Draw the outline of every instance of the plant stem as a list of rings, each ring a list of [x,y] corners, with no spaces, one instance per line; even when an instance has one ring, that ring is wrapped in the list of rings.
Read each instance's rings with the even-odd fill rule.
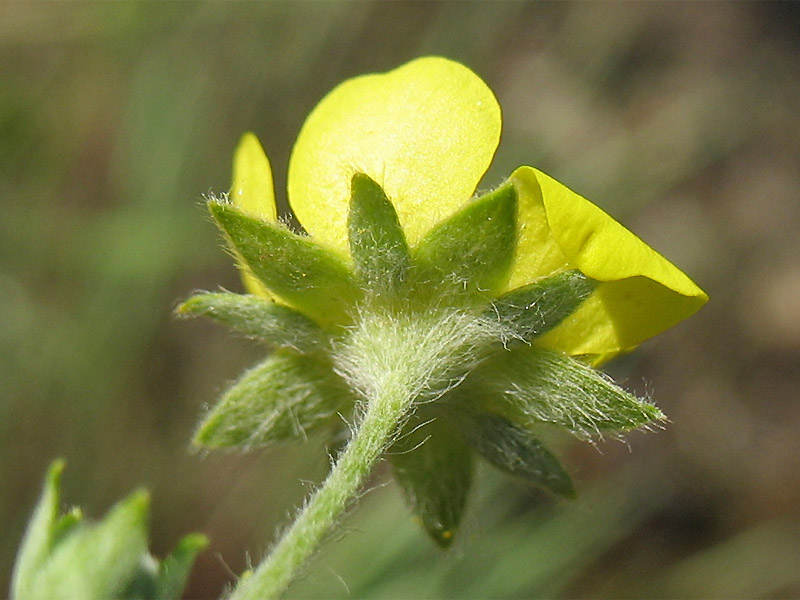
[[[389,442],[399,423],[409,408],[413,399],[405,386],[396,381],[385,383],[368,402],[360,425],[323,484],[312,496],[293,524],[270,554],[249,577],[241,580],[229,600],[267,600],[279,597],[290,584],[298,570],[315,550],[354,496]]]

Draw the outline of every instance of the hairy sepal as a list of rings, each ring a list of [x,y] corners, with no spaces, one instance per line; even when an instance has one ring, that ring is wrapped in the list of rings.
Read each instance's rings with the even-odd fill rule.
[[[352,178],[350,207],[348,218],[349,247],[356,272],[367,287],[376,295],[394,294],[401,288],[405,280],[410,264],[409,248],[395,209],[381,187],[367,175],[358,173]]]
[[[592,293],[596,286],[595,282],[577,270],[569,270],[506,293],[493,302],[487,316],[493,316],[501,322],[512,338],[529,343],[538,336],[550,331],[576,310],[587,297]]]
[[[287,306],[270,301],[254,295],[245,295],[226,292],[203,292],[193,295],[175,310],[178,315],[184,317],[203,315],[230,327],[241,334],[257,339],[275,347],[284,347],[307,353],[320,349],[324,340],[324,334],[320,327],[302,313]]]
[[[534,346],[517,348],[497,356],[483,367],[480,377],[475,378],[479,386],[486,386],[481,393],[486,399],[486,404],[524,426],[546,423],[562,426],[583,439],[609,434],[616,435],[664,420],[664,415],[656,406],[640,399],[617,386],[609,377],[574,359],[560,353]]]
[[[261,363],[244,373],[223,396],[201,424],[193,440],[196,445],[207,447],[261,447],[275,442],[305,437],[308,433],[338,419],[338,413],[346,408],[349,397],[343,384],[322,359],[301,355],[288,350],[277,350]]]
[[[400,436],[388,450],[388,456],[395,477],[402,489],[409,505],[427,532],[437,545],[443,548],[449,547],[461,521],[472,480],[473,465],[471,450],[462,437],[459,430],[431,410],[420,407],[414,416],[408,420]]]
[[[508,277],[516,242],[516,225],[517,197],[513,185],[505,184],[494,191],[470,201],[465,206],[432,229],[411,252],[414,260],[423,270],[432,269],[441,277],[449,279],[474,291],[491,292],[500,289]]]
[[[342,322],[347,319],[349,309],[361,295],[349,266],[339,254],[320,245],[307,236],[297,235],[279,223],[267,222],[250,217],[228,202],[213,200],[208,203],[210,212],[226,236],[234,251],[269,290],[291,305],[323,324]]]
[[[489,462],[497,468],[513,476],[521,478],[562,496],[571,498],[575,496],[575,490],[571,479],[556,456],[539,441],[530,430],[520,427],[503,417],[495,414],[474,412],[463,415],[462,424],[469,443]]]

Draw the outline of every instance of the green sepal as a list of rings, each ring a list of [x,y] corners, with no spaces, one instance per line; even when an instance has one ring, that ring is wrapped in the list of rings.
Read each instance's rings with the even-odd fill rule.
[[[377,294],[397,291],[405,280],[410,264],[409,248],[395,209],[381,187],[367,175],[359,173],[353,176],[351,184],[351,196],[348,219],[349,247],[356,271],[368,288]]]
[[[609,377],[574,359],[560,353],[533,346],[516,348],[500,355],[482,367],[478,380],[488,383],[489,388],[486,392],[487,406],[506,415],[512,420],[525,426],[537,423],[552,423],[566,428],[579,437],[585,438],[606,433],[622,433],[666,419],[663,414],[655,405],[646,402],[620,388]]]
[[[524,342],[528,342],[554,328],[577,309],[580,305],[595,289],[596,283],[578,270],[570,270],[513,290],[501,296],[493,302],[486,316],[495,316],[509,330],[506,335]]]
[[[189,574],[198,554],[208,546],[209,540],[204,534],[190,534],[183,537],[173,551],[163,559],[159,566],[156,578],[156,587],[155,600],[176,600],[180,598],[185,587]]]
[[[520,427],[501,416],[489,413],[474,413],[469,415],[464,415],[464,427],[467,439],[476,450],[494,466],[514,476],[522,478],[560,495],[571,498],[575,496],[575,490],[571,479],[555,455],[548,450],[529,430]]]
[[[225,292],[215,293],[206,292],[196,294],[177,307],[176,312],[179,316],[193,316],[204,315],[224,324],[249,337],[255,338],[276,347],[285,347],[306,353],[318,350],[323,343],[324,335],[320,327],[303,314],[289,307],[252,295],[245,295]]]
[[[223,396],[201,424],[194,438],[194,444],[207,447],[260,447],[279,441],[304,437],[313,430],[338,419],[338,413],[346,408],[350,398],[344,384],[323,360],[286,350],[277,350],[261,363],[244,373]]]
[[[248,216],[231,204],[214,200],[208,203],[210,212],[226,235],[233,249],[267,288],[291,305],[323,324],[336,323],[346,320],[349,309],[359,296],[360,291],[349,267],[341,256],[313,241],[310,237],[296,234],[281,224],[262,221]]]
[[[461,521],[472,481],[473,463],[471,449],[464,441],[459,430],[448,423],[446,418],[439,418],[420,408],[405,426],[401,435],[390,448],[387,453],[395,478],[399,483],[412,510],[434,542],[442,548],[449,547]]]
[[[11,596],[16,599],[32,597],[30,592],[36,580],[39,571],[46,561],[55,542],[59,522],[60,486],[60,481],[64,466],[64,460],[56,460],[50,466],[45,478],[44,489],[31,518],[17,556],[12,575]]]
[[[474,291],[494,291],[500,288],[508,276],[516,243],[516,225],[517,197],[513,184],[505,184],[492,192],[472,200],[454,214],[436,226],[421,240],[412,253],[414,259],[423,269],[432,267],[441,274]]]
[[[94,524],[83,524],[77,527],[54,547],[46,561],[38,570],[35,578],[24,592],[14,596],[18,600],[29,598],[115,598],[124,594],[136,572],[143,556],[147,556],[147,522],[149,510],[149,495],[144,491],[137,491],[117,504],[101,522]]]

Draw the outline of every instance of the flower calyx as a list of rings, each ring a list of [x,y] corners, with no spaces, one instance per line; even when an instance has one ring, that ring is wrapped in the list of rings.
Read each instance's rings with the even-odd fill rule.
[[[576,269],[565,270],[513,290],[506,290],[516,251],[519,230],[516,187],[510,182],[469,202],[435,226],[413,246],[409,244],[394,206],[381,186],[365,173],[352,176],[348,221],[349,254],[344,254],[282,225],[250,216],[233,204],[212,199],[208,207],[236,256],[273,298],[222,292],[196,294],[177,309],[182,316],[205,315],[269,345],[271,353],[234,383],[200,425],[194,440],[200,446],[253,448],[304,437],[319,429],[335,433],[389,380],[413,398],[408,411],[398,420],[397,435],[387,442],[386,455],[410,505],[434,541],[444,548],[451,543],[467,502],[475,454],[502,470],[562,496],[574,496],[574,485],[556,457],[538,440],[537,427],[553,423],[581,437],[620,433],[662,418],[656,407],[631,396],[577,360],[538,346],[539,338],[573,315],[594,291],[597,283]]]

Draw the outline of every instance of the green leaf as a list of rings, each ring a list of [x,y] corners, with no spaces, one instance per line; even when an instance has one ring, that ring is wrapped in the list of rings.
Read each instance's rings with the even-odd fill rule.
[[[63,516],[58,516],[60,479],[65,462],[58,460],[51,465],[46,478],[43,494],[32,517],[16,563],[11,586],[11,596],[17,600],[48,598],[57,599],[92,598],[179,598],[195,554],[205,546],[205,537],[196,534],[185,537],[176,550],[161,566],[147,551],[147,522],[149,510],[149,497],[146,491],[136,492],[117,504],[100,523],[85,523],[79,509],[75,508]]]
[[[641,400],[619,387],[607,376],[576,360],[559,353],[533,346],[516,348],[502,354],[483,367],[479,378],[490,388],[486,392],[488,405],[524,426],[540,422],[556,424],[566,428],[582,438],[609,433],[626,432],[666,418],[657,407]]]
[[[575,492],[571,479],[556,457],[535,438],[531,432],[516,425],[501,416],[488,413],[474,413],[465,420],[467,438],[474,448],[494,466],[512,475],[521,477],[560,495],[574,498]]]
[[[191,534],[184,537],[177,546],[161,563],[149,554],[143,556],[135,572],[128,582],[125,588],[118,597],[124,599],[137,600],[142,599],[165,600],[178,600],[182,594],[190,571],[198,553],[208,545],[208,539],[202,534]]]
[[[180,598],[190,571],[198,554],[208,545],[208,538],[200,534],[189,534],[180,540],[178,545],[162,562],[159,567],[155,600],[168,600]]]
[[[380,186],[367,175],[359,173],[352,178],[351,189],[351,197],[348,221],[349,244],[356,271],[368,287],[379,293],[385,293],[397,290],[405,279],[410,263],[409,249],[395,209]]]
[[[439,546],[446,548],[451,544],[462,517],[472,480],[472,455],[469,447],[462,438],[460,432],[445,421],[421,409],[407,423],[400,438],[391,447],[387,454],[396,479],[403,489],[406,499],[428,533]]]
[[[513,257],[516,241],[516,217],[517,197],[513,184],[505,184],[494,191],[471,201],[428,233],[414,249],[413,256],[416,262],[427,267],[432,267],[446,277],[451,277],[475,291],[490,291],[499,289],[507,278]]]
[[[536,337],[554,328],[577,309],[580,305],[595,290],[595,282],[577,270],[570,270],[516,289],[498,298],[493,304],[487,316],[495,315],[510,330],[511,336],[525,342],[530,342]]]
[[[12,576],[11,593],[12,598],[20,599],[32,597],[30,592],[36,580],[39,571],[45,563],[52,548],[58,527],[58,515],[60,500],[60,479],[65,464],[63,460],[56,460],[50,466],[45,479],[43,492],[30,520],[17,557]]]
[[[114,598],[123,593],[136,572],[142,558],[147,555],[146,524],[148,516],[149,498],[147,492],[141,491],[133,494],[116,505],[101,523],[95,524],[84,524],[75,529],[54,548],[46,563],[39,569],[35,579],[25,595],[16,596],[18,600],[25,598]]]
[[[321,246],[308,237],[295,234],[280,224],[261,221],[248,216],[229,203],[212,201],[208,204],[210,212],[226,235],[232,247],[257,277],[272,291],[288,303],[321,323],[328,324],[347,320],[347,312],[360,294],[348,265],[338,254]]]
[[[337,414],[346,408],[350,397],[343,382],[333,372],[330,366],[318,359],[279,349],[258,365],[246,372],[223,396],[217,405],[204,420],[194,438],[194,444],[210,447],[224,447],[229,446],[252,447],[264,446],[274,442],[305,437],[307,433],[338,418]]]
[[[287,347],[302,352],[311,352],[320,348],[325,335],[318,326],[303,314],[289,307],[252,295],[246,295],[223,292],[224,293],[200,293],[191,297],[175,310],[179,316],[191,316],[204,315],[226,325],[243,334],[260,340],[277,347]]]

